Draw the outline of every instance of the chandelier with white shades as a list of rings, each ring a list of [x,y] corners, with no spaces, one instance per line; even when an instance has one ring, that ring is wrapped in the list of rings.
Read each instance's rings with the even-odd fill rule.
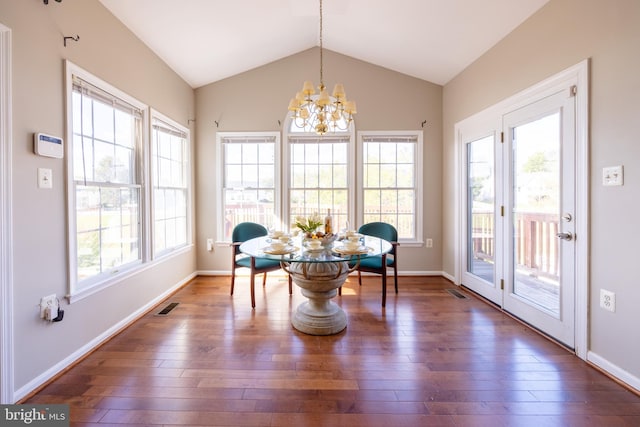
[[[296,126],[309,131],[315,131],[319,136],[329,132],[346,131],[349,127],[353,120],[353,115],[357,112],[355,102],[347,100],[343,85],[336,83],[331,97],[324,86],[323,73],[323,13],[322,0],[319,0],[320,10],[319,28],[320,40],[320,79],[319,92],[317,96],[312,81],[305,81],[302,89],[290,101],[288,108],[291,112]]]

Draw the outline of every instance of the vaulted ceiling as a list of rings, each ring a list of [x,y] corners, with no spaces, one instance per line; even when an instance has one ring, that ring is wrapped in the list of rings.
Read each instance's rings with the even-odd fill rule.
[[[323,45],[326,49],[434,83],[444,85],[550,0],[323,0]],[[107,8],[188,83],[196,88],[266,64],[319,45],[319,0],[99,0]]]

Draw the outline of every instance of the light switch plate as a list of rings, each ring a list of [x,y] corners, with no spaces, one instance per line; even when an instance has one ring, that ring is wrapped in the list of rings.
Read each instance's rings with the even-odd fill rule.
[[[619,186],[623,185],[623,167],[621,164],[620,166],[604,167],[603,169],[602,182],[604,186]]]
[[[38,188],[45,189],[51,189],[52,187],[52,170],[47,168],[38,168]]]

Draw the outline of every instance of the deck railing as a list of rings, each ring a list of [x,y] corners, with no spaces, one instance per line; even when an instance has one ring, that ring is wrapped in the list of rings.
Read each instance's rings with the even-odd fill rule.
[[[246,221],[259,223],[269,227],[275,226],[275,212],[271,203],[246,204],[229,204],[226,205],[225,220],[225,239],[230,239],[233,228],[238,224]],[[414,217],[413,212],[399,212],[393,214],[392,217],[396,218],[398,223],[394,223],[400,238],[414,238],[413,232],[414,228]],[[348,213],[331,206],[323,207],[317,213],[322,219],[325,216],[328,208],[332,208],[331,213],[333,220],[333,225],[335,230],[340,230],[348,226]],[[364,213],[365,223],[369,217],[377,221],[380,216],[385,221],[385,213],[375,209],[366,209]],[[290,213],[293,219],[297,216],[304,216],[304,212],[293,207]],[[355,224],[351,224],[350,228],[355,227]]]
[[[559,275],[559,245],[557,236],[558,228],[557,214],[535,213],[516,213],[514,224],[514,256],[518,268],[527,271],[536,276],[557,280]],[[495,234],[493,217],[493,213],[472,213],[472,238],[475,257],[493,263],[495,254],[495,245],[494,238]]]

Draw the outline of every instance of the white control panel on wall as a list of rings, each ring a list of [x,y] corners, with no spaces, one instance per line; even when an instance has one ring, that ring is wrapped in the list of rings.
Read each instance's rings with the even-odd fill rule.
[[[62,158],[64,154],[63,140],[61,138],[41,133],[35,133],[34,136],[34,152],[39,155],[49,157]]]
[[[619,186],[623,185],[623,166],[622,165],[618,166],[604,167],[603,169],[602,182],[604,186]]]

